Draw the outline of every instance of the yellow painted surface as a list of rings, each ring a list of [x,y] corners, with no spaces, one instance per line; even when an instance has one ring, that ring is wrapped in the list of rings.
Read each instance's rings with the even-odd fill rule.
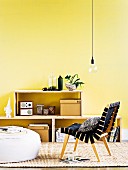
[[[121,107],[119,113],[122,116],[123,128],[128,128],[127,119],[128,106],[127,101],[127,93],[128,81],[127,77],[128,67],[128,52],[127,48],[128,40],[128,0],[94,0],[94,56],[98,69],[97,74],[89,74],[88,70],[91,57],[91,0],[0,0],[0,116],[5,115],[4,108],[6,106],[9,96],[11,100],[11,106],[14,113],[14,97],[13,92],[17,89],[41,89],[46,86],[48,86],[48,76],[53,71],[57,78],[60,75],[65,76],[68,74],[73,74],[78,73],[81,79],[86,84],[82,87],[83,93],[83,108],[84,114],[97,114],[101,113],[105,105],[110,102],[121,101]]]

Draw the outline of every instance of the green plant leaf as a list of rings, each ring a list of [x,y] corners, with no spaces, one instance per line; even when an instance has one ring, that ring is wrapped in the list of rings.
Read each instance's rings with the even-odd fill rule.
[[[74,74],[70,79],[70,83],[73,83],[73,81],[75,78],[76,76],[78,79],[78,74]]]
[[[80,80],[80,78],[78,78],[72,83],[74,84]]]
[[[76,85],[76,89],[80,84],[80,86],[85,83],[79,81],[75,83]]]
[[[71,76],[72,75],[68,75],[64,78],[67,80],[70,80]]]

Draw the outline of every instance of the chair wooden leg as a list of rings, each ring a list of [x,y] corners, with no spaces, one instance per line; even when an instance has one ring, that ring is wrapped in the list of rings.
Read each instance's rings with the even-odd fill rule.
[[[100,159],[98,154],[94,143],[92,144],[91,144],[94,152],[97,158],[98,162],[100,162]]]
[[[74,149],[74,153],[75,152],[78,144],[79,140],[80,139],[76,138]]]
[[[70,135],[66,134],[65,137],[63,145],[61,152],[60,159],[62,159],[66,148],[68,142],[69,136]]]
[[[102,137],[101,139],[102,139],[107,150],[110,156],[111,156],[111,154],[108,144],[106,137]]]

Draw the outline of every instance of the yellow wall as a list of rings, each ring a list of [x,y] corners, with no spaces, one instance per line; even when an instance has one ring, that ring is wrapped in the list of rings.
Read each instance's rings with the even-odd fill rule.
[[[83,88],[84,94],[84,114],[100,114],[106,104],[112,102],[121,101],[120,115],[123,117],[123,128],[128,128],[127,121],[127,93],[128,81],[127,76],[128,66],[127,52],[128,36],[128,9],[128,0],[94,0],[94,55],[98,68],[98,72],[95,74],[89,74],[88,69],[91,57],[91,0],[0,0],[0,89],[0,115],[5,115],[4,109],[10,96],[11,100],[11,105],[13,109],[13,93],[15,89],[42,89],[42,87],[47,86],[48,75],[52,72],[58,77],[60,75],[64,76],[69,73],[72,74],[78,73],[81,78],[85,83]]]

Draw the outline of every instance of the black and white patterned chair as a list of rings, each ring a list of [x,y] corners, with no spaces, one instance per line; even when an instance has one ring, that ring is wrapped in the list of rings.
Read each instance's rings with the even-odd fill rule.
[[[74,149],[74,151],[76,151],[77,145],[79,140],[84,141],[82,142],[88,143],[90,142],[98,162],[100,162],[100,159],[97,150],[95,146],[95,142],[99,140],[102,140],[104,143],[109,155],[111,155],[107,140],[107,137],[111,132],[114,126],[119,107],[120,107],[120,102],[116,102],[114,103],[113,103],[104,108],[104,110],[101,117],[93,118],[91,118],[82,123],[84,124],[75,123],[70,126],[63,128],[60,129],[61,133],[65,133],[66,134],[65,137],[61,153],[60,158],[61,159],[63,159],[64,154],[68,141],[70,135],[74,136],[76,139]]]

